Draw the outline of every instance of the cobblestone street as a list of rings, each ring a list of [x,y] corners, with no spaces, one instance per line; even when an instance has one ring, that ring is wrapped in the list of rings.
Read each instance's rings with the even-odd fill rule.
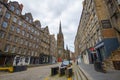
[[[43,66],[31,68],[28,68],[27,71],[18,72],[12,73],[7,73],[3,72],[3,75],[1,71],[0,74],[0,80],[45,80],[46,77],[50,76],[51,70],[50,68],[54,66],[57,66],[59,64],[55,64],[53,65]]]

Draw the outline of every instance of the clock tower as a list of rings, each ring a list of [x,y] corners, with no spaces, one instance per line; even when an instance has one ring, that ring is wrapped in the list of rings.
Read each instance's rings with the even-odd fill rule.
[[[59,28],[59,33],[57,35],[57,57],[59,62],[63,61],[61,60],[64,59],[64,37],[62,32],[61,23],[60,21]]]

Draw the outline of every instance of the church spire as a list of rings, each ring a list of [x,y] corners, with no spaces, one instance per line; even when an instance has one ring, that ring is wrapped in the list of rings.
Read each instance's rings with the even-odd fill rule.
[[[62,33],[61,22],[60,20],[59,29],[59,33]]]
[[[68,45],[66,45],[66,50],[68,50]]]

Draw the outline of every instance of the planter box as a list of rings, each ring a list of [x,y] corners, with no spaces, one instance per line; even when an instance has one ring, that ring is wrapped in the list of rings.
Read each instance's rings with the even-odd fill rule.
[[[14,72],[18,72],[27,70],[27,66],[13,66],[13,70]]]
[[[55,76],[54,75],[58,74],[59,67],[58,66],[56,67],[52,67],[51,70],[51,76]]]

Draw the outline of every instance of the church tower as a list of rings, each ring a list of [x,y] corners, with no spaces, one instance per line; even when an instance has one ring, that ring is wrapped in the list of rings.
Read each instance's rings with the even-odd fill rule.
[[[57,57],[59,62],[63,60],[61,59],[64,59],[64,37],[62,32],[61,23],[60,21],[59,28],[59,33],[57,35]]]

